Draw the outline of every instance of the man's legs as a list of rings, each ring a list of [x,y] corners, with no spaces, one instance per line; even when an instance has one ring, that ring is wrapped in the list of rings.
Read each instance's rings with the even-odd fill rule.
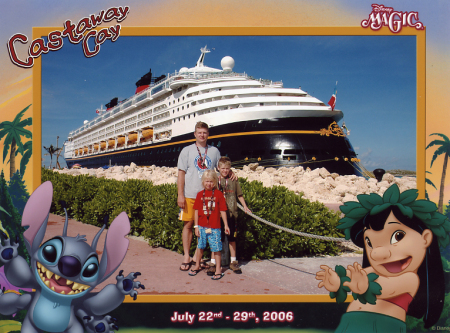
[[[184,263],[190,263],[191,259],[190,258],[190,249],[192,241],[193,235],[193,229],[194,221],[183,221],[184,225],[182,233],[182,238],[184,254]],[[196,259],[194,254],[194,260]]]

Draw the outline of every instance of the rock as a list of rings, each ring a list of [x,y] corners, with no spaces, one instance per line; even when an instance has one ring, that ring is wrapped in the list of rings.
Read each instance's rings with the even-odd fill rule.
[[[385,173],[382,178],[382,181],[386,181],[390,184],[393,183],[396,178],[392,174],[386,173]]]
[[[240,169],[231,168],[239,178],[245,178],[249,181],[258,180],[266,187],[284,186],[307,199],[324,203],[340,203],[348,201],[355,201],[358,194],[379,193],[381,196],[392,183],[398,184],[401,191],[416,188],[416,177],[407,177],[397,178],[389,174],[385,174],[381,183],[373,178],[367,180],[363,177],[352,175],[341,176],[336,173],[330,173],[324,168],[316,169],[311,171],[309,167],[305,170],[302,166],[292,167],[282,167],[278,169],[271,167],[265,168],[257,163],[252,163]],[[115,166],[105,170],[101,168],[95,169],[89,169],[53,170],[62,174],[78,175],[83,174],[100,178],[114,179],[125,182],[129,179],[139,179],[153,182],[156,185],[169,183],[176,184],[178,173],[178,168],[160,167],[139,167],[134,162],[127,166]]]
[[[259,164],[257,163],[250,163],[248,166],[251,171],[255,171]]]

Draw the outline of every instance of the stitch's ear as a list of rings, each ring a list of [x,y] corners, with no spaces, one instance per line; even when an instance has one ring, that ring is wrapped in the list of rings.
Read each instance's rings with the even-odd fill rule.
[[[47,225],[53,194],[53,187],[51,182],[47,181],[40,185],[32,194],[26,204],[22,217],[22,227],[29,227],[23,234],[25,239],[28,252],[32,255],[38,248],[44,237]]]
[[[119,266],[125,257],[129,244],[129,240],[125,237],[130,231],[130,223],[126,213],[122,211],[114,220],[108,230],[106,237],[104,249],[101,260],[99,271],[100,283],[108,278]]]

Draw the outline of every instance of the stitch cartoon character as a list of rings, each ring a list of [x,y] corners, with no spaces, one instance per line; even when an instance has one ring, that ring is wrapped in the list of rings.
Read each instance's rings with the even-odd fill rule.
[[[446,217],[438,212],[435,203],[425,200],[416,200],[418,193],[415,189],[400,192],[397,185],[392,185],[382,197],[377,194],[357,195],[358,202],[346,202],[340,209],[346,216],[340,220],[338,228],[343,229],[346,237],[364,249],[362,266],[356,262],[348,267],[336,266],[335,270],[325,265],[321,266],[322,270],[316,273],[316,279],[321,280],[318,287],[324,287],[330,292],[330,296],[340,302],[344,302],[350,290],[353,294],[353,299],[342,318],[336,332],[406,332],[406,314],[423,319],[425,328],[429,328],[436,323],[440,316],[444,305],[444,275],[439,246],[446,247],[449,243],[450,222]]]
[[[7,315],[12,314],[22,309],[27,309],[27,313],[22,325],[22,332],[84,332],[82,322],[86,330],[94,332],[108,332],[118,328],[115,324],[115,319],[103,315],[113,310],[123,302],[125,295],[129,295],[136,299],[137,293],[135,289],[145,287],[134,279],[141,273],[131,273],[125,277],[120,270],[116,284],[109,284],[97,293],[90,293],[95,287],[114,273],[125,257],[129,242],[125,237],[131,228],[125,211],[116,217],[109,228],[106,238],[103,252],[100,262],[96,252],[97,243],[105,225],[96,235],[90,246],[83,236],[67,237],[68,218],[67,213],[62,235],[53,238],[42,244],[46,230],[53,193],[53,185],[49,181],[42,184],[33,192],[26,205],[23,213],[22,226],[29,228],[24,232],[26,246],[31,258],[31,268],[23,257],[18,255],[18,237],[15,243],[4,233],[4,245],[0,247],[0,261],[4,264],[6,276],[9,282],[20,288],[33,288],[36,292],[20,295],[0,292],[0,313]]]

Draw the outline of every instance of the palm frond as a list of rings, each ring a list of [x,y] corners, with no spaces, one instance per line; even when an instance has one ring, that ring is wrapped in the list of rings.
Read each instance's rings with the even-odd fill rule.
[[[14,120],[13,121],[14,126],[18,126],[17,125],[21,120],[21,119],[24,114],[28,109],[31,105],[31,104],[29,105],[17,114]]]
[[[26,150],[20,162],[20,174],[23,176],[25,173],[26,167],[30,159],[32,154],[32,150],[30,149],[31,150]]]
[[[427,184],[431,185],[432,186],[437,190],[437,188],[436,187],[430,179],[426,178],[425,180]]]
[[[434,162],[439,155],[444,154],[446,153],[448,148],[444,146],[440,146],[434,153],[432,159],[430,167],[431,168]]]
[[[450,142],[450,139],[445,135],[441,133],[434,133],[430,134],[430,136],[435,135],[441,136],[446,142]]]
[[[427,145],[426,149],[427,149],[435,145],[445,145],[446,143],[445,141],[439,140],[435,140],[431,142],[429,142],[431,143]]]
[[[10,148],[12,141],[13,137],[11,135],[7,135],[4,141],[3,159],[3,163],[4,162],[8,154],[8,152]]]

